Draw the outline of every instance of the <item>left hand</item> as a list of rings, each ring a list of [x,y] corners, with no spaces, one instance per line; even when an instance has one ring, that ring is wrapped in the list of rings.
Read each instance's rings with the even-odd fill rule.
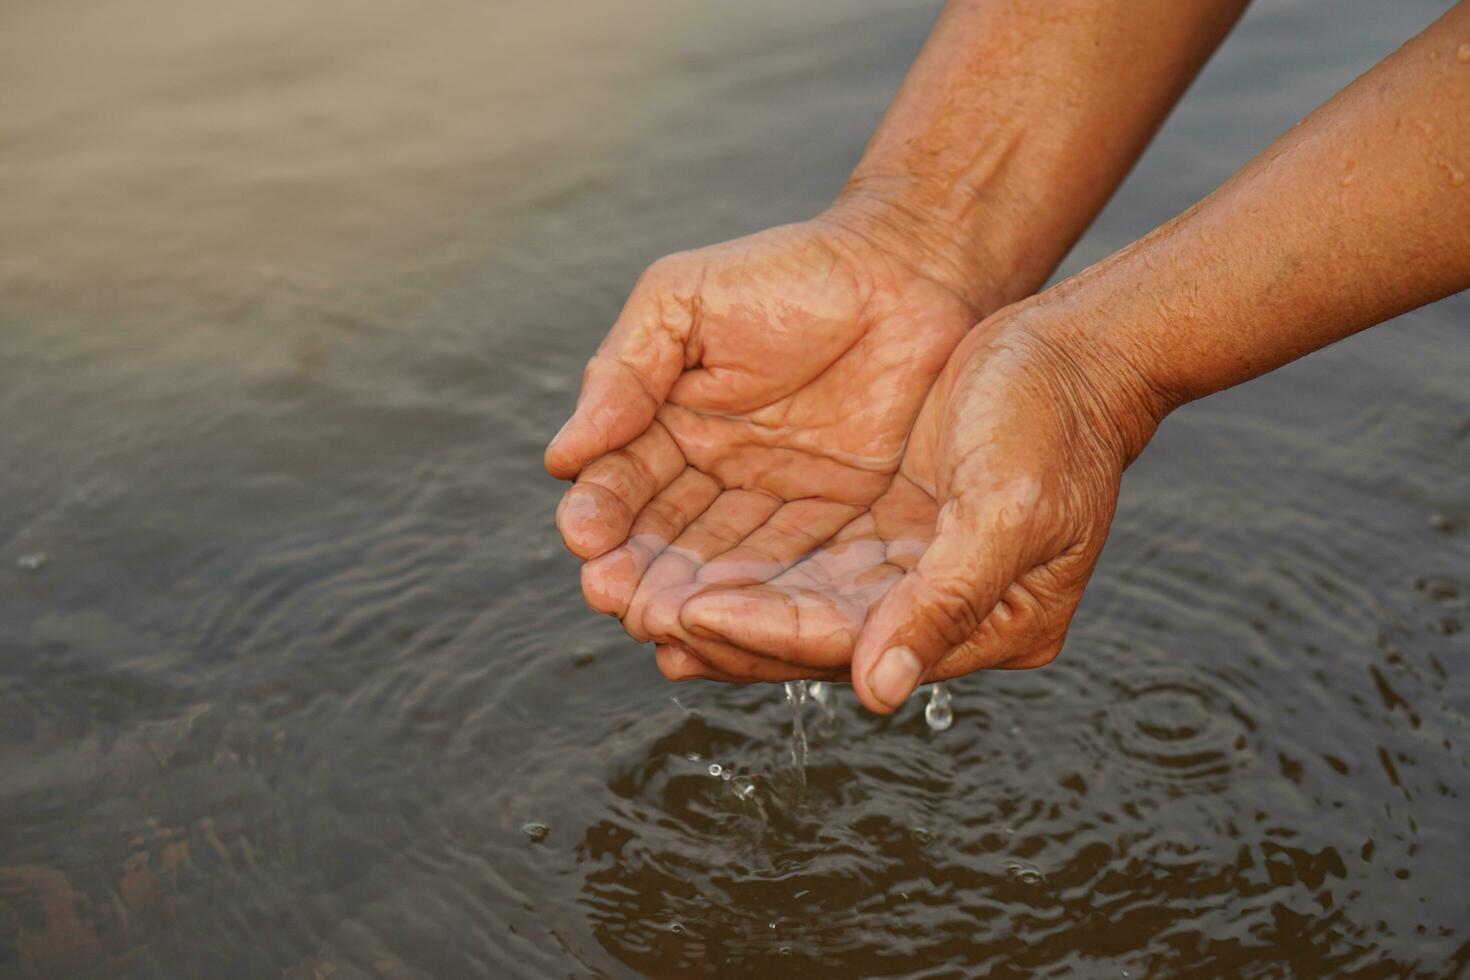
[[[659,260],[641,279],[613,330],[588,367],[576,412],[546,453],[550,472],[577,479],[558,508],[557,523],[569,548],[583,559],[582,591],[593,608],[619,616],[632,637],[647,641],[677,624],[678,608],[691,592],[709,584],[762,582],[796,561],[867,508],[889,486],[924,396],[972,322],[976,303],[926,262],[936,253],[850,206],[837,207],[817,219]],[[723,554],[719,579],[705,575],[704,563]]]

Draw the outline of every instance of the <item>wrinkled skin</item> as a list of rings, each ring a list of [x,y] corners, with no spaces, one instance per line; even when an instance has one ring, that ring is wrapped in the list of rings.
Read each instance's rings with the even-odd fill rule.
[[[1043,665],[1055,658],[1102,547],[1114,512],[1122,471],[1157,427],[1158,415],[1133,379],[1120,375],[1124,359],[1097,352],[1084,364],[1070,346],[1048,341],[1013,307],[981,325],[962,343],[923,406],[895,481],[881,497],[814,554],[761,584],[706,590],[684,603],[678,628],[661,637],[666,672],[678,679],[701,677],[735,682],[849,676],[866,707],[885,714],[902,703],[902,695],[884,701],[869,679],[881,655],[894,646],[910,651],[918,671],[899,685],[903,696],[920,682],[941,680],[986,668],[1025,668]],[[714,559],[702,571],[711,581],[725,577],[724,559]]]
[[[576,412],[546,452],[550,473],[575,480],[558,507],[557,524],[570,551],[585,560],[581,586],[590,606],[621,618],[629,634],[642,641],[673,634],[684,599],[705,586],[767,582],[872,507],[889,488],[925,396],[976,315],[975,305],[861,231],[826,217],[659,260],[643,274],[613,329],[587,367]],[[673,650],[666,645],[657,655],[668,673]]]

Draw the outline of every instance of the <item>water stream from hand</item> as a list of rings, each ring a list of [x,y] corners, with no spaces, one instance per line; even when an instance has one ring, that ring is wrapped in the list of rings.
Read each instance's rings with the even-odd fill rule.
[[[792,727],[790,749],[793,770],[800,784],[804,786],[806,782],[806,767],[809,751],[808,742],[804,724],[803,712],[808,696],[807,682],[803,680],[785,682],[785,696],[791,707]]]

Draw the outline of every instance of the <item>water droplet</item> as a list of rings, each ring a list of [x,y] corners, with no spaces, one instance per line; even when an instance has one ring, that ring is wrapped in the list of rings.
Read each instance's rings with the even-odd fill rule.
[[[755,787],[752,779],[747,776],[740,776],[735,779],[732,784],[737,797],[743,800],[748,799],[754,795]]]
[[[573,653],[573,663],[574,667],[580,668],[588,666],[595,662],[595,658],[593,652],[589,647],[580,647]]]
[[[925,718],[930,730],[937,732],[943,732],[952,726],[954,718],[951,697],[944,683],[936,683],[930,686],[930,697],[925,709]]]
[[[710,775],[719,778],[722,774],[722,766],[717,763],[713,763],[708,766],[708,771]]]
[[[670,931],[677,934],[683,934],[685,930],[683,926],[677,922],[673,922],[669,927]]]
[[[770,922],[768,925],[768,929],[773,930],[777,929],[777,924],[774,922]]]
[[[49,561],[48,555],[40,552],[20,556],[17,560],[16,564],[18,568],[27,571],[37,571],[44,567]]]
[[[697,762],[701,760],[701,755],[697,752],[689,751],[685,756],[688,761]]]
[[[724,770],[721,774],[721,779],[727,782],[732,780],[733,776],[733,772],[729,770]]]
[[[537,822],[528,822],[522,825],[521,830],[529,839],[533,843],[538,844],[544,842],[548,837],[551,829],[546,824]]]
[[[779,947],[779,955],[784,956],[791,956],[793,952],[792,948],[788,946]]]

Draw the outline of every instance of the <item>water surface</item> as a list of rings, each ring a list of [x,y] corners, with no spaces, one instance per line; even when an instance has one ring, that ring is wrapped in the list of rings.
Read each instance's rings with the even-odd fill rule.
[[[18,0],[0,11],[0,976],[107,977],[1458,976],[1470,966],[1470,301],[1441,303],[1175,416],[1129,475],[1112,539],[1061,660],[1045,670],[956,681],[954,726],[931,733],[918,700],[890,721],[865,716],[839,687],[830,718],[809,702],[806,784],[792,773],[781,689],[666,685],[644,650],[580,605],[575,568],[549,523],[559,487],[540,472],[540,447],[568,411],[578,371],[641,267],[661,254],[811,214],[837,189],[934,16],[933,2],[683,4],[624,0],[555,4]],[[1446,7],[1440,2],[1261,0],[1065,268],[1076,270],[1189,205],[1317,103]]]

